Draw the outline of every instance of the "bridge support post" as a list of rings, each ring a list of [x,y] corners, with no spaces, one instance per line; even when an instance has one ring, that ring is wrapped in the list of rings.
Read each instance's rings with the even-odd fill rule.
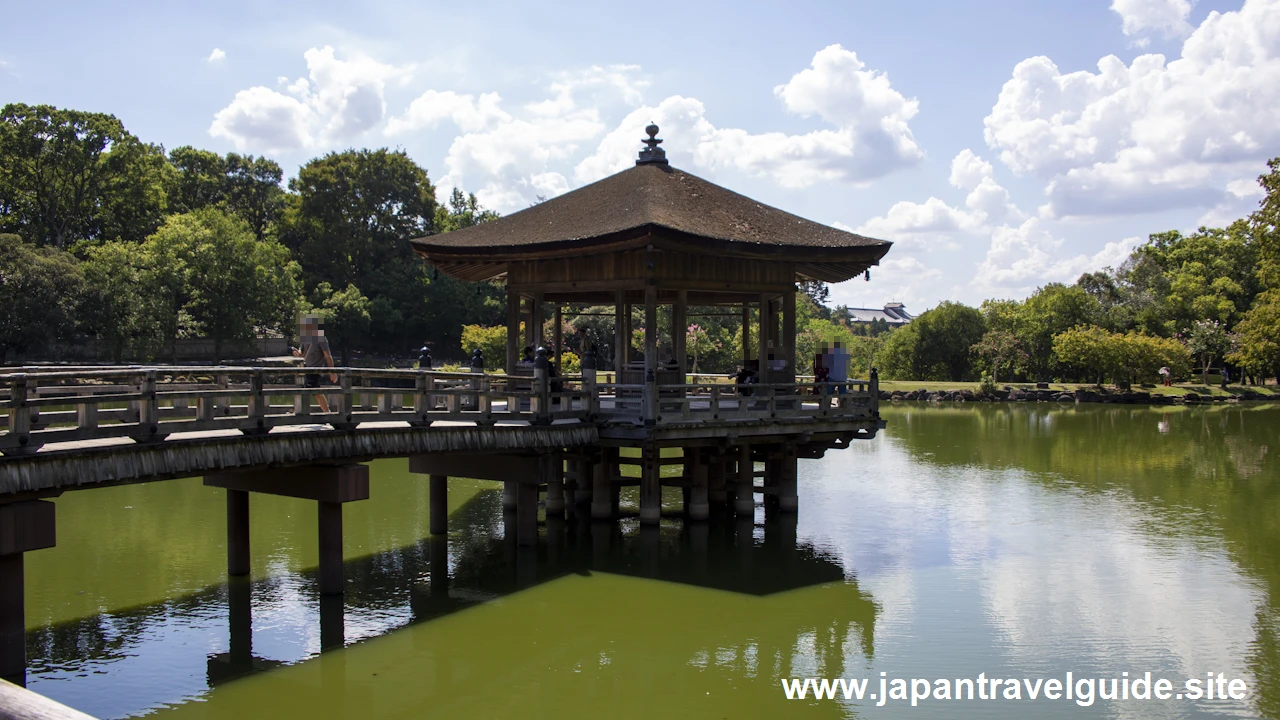
[[[740,517],[749,517],[754,516],[754,465],[750,445],[744,442],[739,449],[739,453],[734,504],[735,513]]]
[[[37,500],[0,505],[0,678],[25,686],[26,657],[25,652],[24,555],[27,551],[53,547],[56,542],[54,503]]]
[[[721,506],[727,503],[728,497],[726,486],[726,465],[729,459],[723,454],[718,452],[709,458],[708,477],[708,498],[710,503]]]
[[[539,491],[537,482],[517,482],[516,530],[517,544],[521,546],[534,546],[537,542],[537,508]]]
[[[444,534],[448,532],[448,506],[447,489],[448,477],[444,475],[432,474],[429,478],[429,533],[434,534]]]
[[[204,485],[232,491],[264,493],[318,501],[319,587],[321,594],[338,594],[343,592],[342,507],[346,503],[369,498],[369,473],[366,465],[352,464],[348,465],[322,465],[219,473],[204,476]],[[239,511],[229,494],[228,504],[229,540],[235,527]],[[248,514],[246,500],[242,517],[245,530],[244,554],[247,555],[247,536]],[[229,571],[233,569],[231,549],[229,544]]]
[[[244,490],[227,489],[227,542],[228,576],[241,576],[250,574],[250,513],[249,492]]]
[[[687,510],[688,518],[695,521],[708,519],[710,512],[709,503],[708,468],[706,452],[698,448],[685,450],[693,455],[691,465],[692,479]]]
[[[614,516],[612,501],[612,492],[613,482],[610,476],[612,468],[611,460],[612,448],[601,448],[597,461],[590,466],[593,487],[590,494],[591,500],[591,519],[596,520],[608,520]]]
[[[779,470],[778,477],[778,509],[784,513],[795,513],[798,509],[798,471],[797,452],[794,445],[789,445],[784,448],[782,455],[778,461]]]
[[[505,511],[512,511],[517,509],[517,481],[511,480],[503,481],[502,506]]]
[[[563,518],[565,510],[565,491],[563,473],[563,462],[559,453],[549,453],[540,458],[546,480],[545,508],[548,519],[553,516]]]
[[[641,450],[642,455],[640,493],[640,523],[646,525],[653,525],[660,523],[661,509],[661,468],[659,456],[659,449],[653,443],[646,443]]]

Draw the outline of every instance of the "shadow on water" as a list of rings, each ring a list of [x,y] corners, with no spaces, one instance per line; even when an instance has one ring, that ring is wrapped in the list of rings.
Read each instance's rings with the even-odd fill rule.
[[[1051,487],[1069,487],[1096,495],[1119,494],[1139,503],[1155,535],[1222,540],[1231,559],[1266,595],[1253,621],[1255,637],[1247,662],[1256,679],[1258,709],[1265,717],[1280,717],[1280,463],[1269,446],[1280,441],[1280,404],[1191,407],[1056,406],[1040,403],[1021,405],[985,405],[951,408],[899,405],[883,408],[890,434],[916,461],[943,466],[1026,471],[1029,479]]]
[[[29,679],[35,681],[111,672],[114,664],[153,653],[163,657],[196,650],[158,646],[173,641],[167,628],[198,625],[210,639],[208,645],[225,649],[207,654],[204,678],[195,678],[181,698],[159,681],[130,690],[130,713],[187,699],[228,681],[289,664],[418,623],[427,622],[570,575],[614,574],[760,597],[834,583],[845,588],[838,617],[807,617],[794,628],[787,627],[774,645],[789,649],[799,635],[818,626],[816,653],[828,675],[841,674],[847,642],[855,642],[868,660],[873,654],[876,605],[836,559],[796,539],[796,516],[767,512],[763,525],[719,515],[704,523],[665,522],[657,528],[641,528],[627,522],[593,523],[584,519],[551,518],[542,525],[537,547],[519,547],[514,543],[513,516],[502,512],[499,491],[479,491],[451,515],[452,534],[423,539],[415,544],[345,562],[346,592],[343,596],[318,595],[315,570],[251,581],[244,577],[160,602],[41,627],[28,632]],[[255,651],[255,615],[293,603],[319,610],[319,644],[299,638]]]

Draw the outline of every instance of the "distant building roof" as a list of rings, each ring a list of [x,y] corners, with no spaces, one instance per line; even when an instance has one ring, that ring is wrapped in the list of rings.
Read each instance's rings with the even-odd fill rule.
[[[869,323],[875,320],[881,320],[892,326],[908,324],[915,317],[906,311],[903,304],[898,302],[886,303],[883,309],[853,308],[847,308],[849,316],[849,323]]]

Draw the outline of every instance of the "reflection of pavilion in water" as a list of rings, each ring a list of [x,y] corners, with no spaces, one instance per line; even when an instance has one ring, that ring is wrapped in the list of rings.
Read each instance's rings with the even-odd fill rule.
[[[344,569],[347,582],[345,595],[322,595],[315,591],[315,571],[307,572],[305,597],[318,598],[321,652],[344,647],[346,617],[359,617],[363,637],[382,635],[405,625],[431,620],[572,574],[611,573],[762,597],[829,583],[845,595],[837,617],[828,604],[780,626],[775,622],[725,630],[751,638],[762,654],[795,654],[799,638],[810,633],[814,639],[813,652],[827,675],[841,674],[845,647],[856,641],[867,658],[872,657],[876,605],[845,572],[839,562],[796,538],[796,514],[767,511],[763,525],[749,518],[713,517],[709,522],[671,524],[627,530],[617,523],[552,517],[542,528],[545,540],[536,547],[518,546],[510,529],[514,519],[509,511],[504,519],[499,492],[482,492],[453,514],[451,521],[462,532],[422,540],[418,544],[347,561]],[[292,657],[270,659],[254,655],[252,638],[254,600],[274,593],[272,578],[253,582],[233,577],[230,583],[109,617],[97,616],[28,633],[31,676],[88,663],[112,662],[146,650],[128,646],[151,634],[148,629],[176,619],[218,618],[217,606],[225,607],[230,628],[228,650],[208,656],[206,680],[210,686],[308,657],[302,648]]]

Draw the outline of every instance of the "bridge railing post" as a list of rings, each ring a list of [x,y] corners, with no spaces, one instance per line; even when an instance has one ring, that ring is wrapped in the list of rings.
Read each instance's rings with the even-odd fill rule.
[[[490,396],[490,377],[481,370],[482,374],[478,381],[479,382],[478,409],[485,421],[491,419],[492,407],[492,400]]]
[[[340,387],[341,393],[338,405],[338,412],[339,416],[337,423],[345,427],[352,423],[354,408],[353,381],[351,368],[343,367],[340,376]]]
[[[143,372],[139,388],[142,397],[138,404],[138,423],[136,440],[144,441],[157,439],[159,415],[156,393],[156,386],[157,370],[149,369]]]
[[[254,367],[250,373],[249,394],[247,401],[247,416],[251,429],[261,430],[265,429],[265,422],[267,398],[264,393],[264,369],[260,367]]]
[[[28,376],[24,372],[13,375],[10,385],[10,399],[8,415],[8,428],[10,436],[15,439],[19,450],[26,447],[30,444],[31,421],[31,408],[27,405],[28,393]]]
[[[872,367],[870,373],[868,389],[870,396],[869,407],[873,417],[878,417],[880,398],[878,374],[877,368]]]

